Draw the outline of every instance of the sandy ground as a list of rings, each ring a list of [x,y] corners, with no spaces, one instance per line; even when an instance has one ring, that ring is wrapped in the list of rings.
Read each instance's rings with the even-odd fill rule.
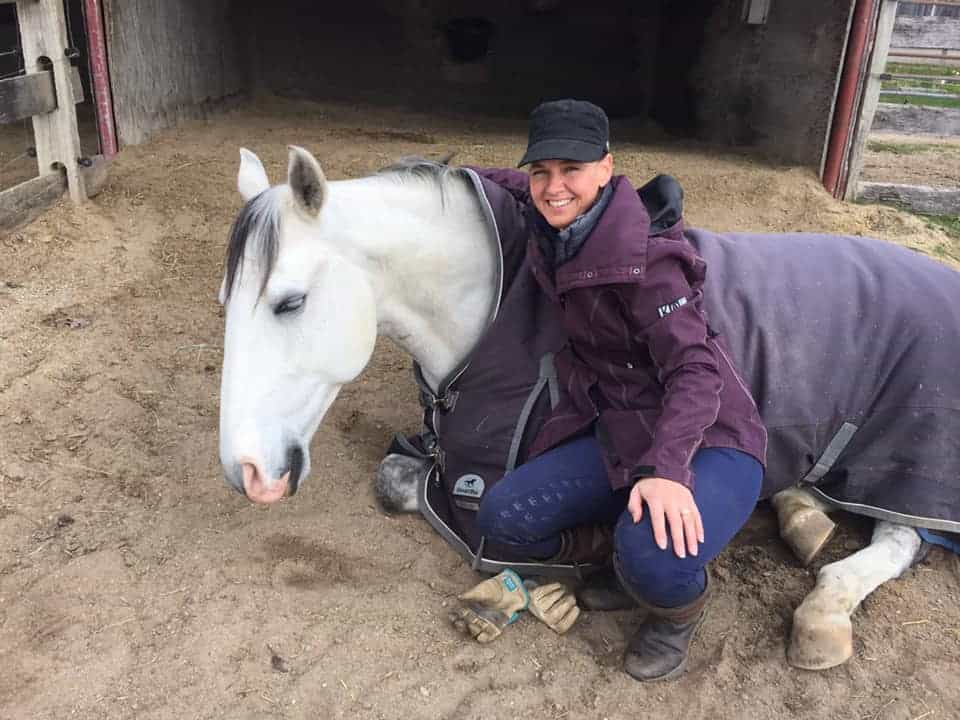
[[[919,136],[884,133],[871,133],[864,157],[863,181],[901,183],[956,188],[960,187],[960,137]],[[879,143],[906,146],[911,146],[910,153],[904,154],[869,149],[871,143]]]
[[[960,718],[960,563],[941,551],[872,595],[855,614],[855,657],[846,665],[818,674],[791,669],[783,659],[792,610],[813,586],[817,567],[865,545],[870,526],[850,519],[814,568],[800,568],[776,536],[771,511],[764,505],[715,564],[718,594],[684,677],[670,684],[646,686],[631,681],[618,667],[624,643],[639,621],[634,613],[589,614],[562,639],[528,617],[485,648],[463,641],[446,623],[457,594],[478,579],[418,516],[388,517],[376,506],[370,481],[392,431],[415,429],[418,415],[408,359],[384,342],[364,376],[343,392],[314,441],[315,473],[294,500],[269,508],[253,507],[223,484],[217,460],[217,417],[222,319],[216,298],[227,229],[240,205],[234,187],[239,145],[257,150],[275,180],[284,172],[287,142],[314,150],[332,179],[360,176],[406,153],[437,157],[456,149],[460,163],[510,164],[522,150],[522,121],[430,116],[350,107],[273,103],[259,109],[173,130],[119,155],[105,192],[84,207],[59,206],[19,231],[0,237],[0,710],[10,720],[242,718],[505,718],[824,718],[904,720]],[[634,133],[615,127],[619,167],[639,182],[669,170],[686,186],[689,222],[719,230],[813,230],[881,236],[943,257],[960,257],[956,242],[893,209],[840,204],[827,197],[809,168],[772,167],[756,159]]]

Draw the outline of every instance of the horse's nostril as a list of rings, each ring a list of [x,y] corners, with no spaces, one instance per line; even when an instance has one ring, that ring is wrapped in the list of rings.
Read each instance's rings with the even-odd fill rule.
[[[251,489],[258,478],[258,474],[255,465],[248,463],[243,463],[241,467],[242,469],[243,484],[242,486],[245,494],[249,494],[249,490]]]
[[[287,457],[288,461],[289,475],[290,479],[289,484],[289,494],[292,495],[296,493],[298,489],[304,464],[304,453],[301,447],[298,445],[289,448]]]

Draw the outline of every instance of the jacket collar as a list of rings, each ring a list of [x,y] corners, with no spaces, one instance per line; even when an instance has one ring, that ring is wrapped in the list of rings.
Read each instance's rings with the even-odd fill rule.
[[[647,210],[630,181],[624,176],[616,176],[611,181],[613,192],[608,204],[585,245],[573,259],[556,270],[555,279],[557,291],[562,292],[574,288],[616,282],[635,282],[643,279],[646,269],[647,249],[650,230],[650,220]]]

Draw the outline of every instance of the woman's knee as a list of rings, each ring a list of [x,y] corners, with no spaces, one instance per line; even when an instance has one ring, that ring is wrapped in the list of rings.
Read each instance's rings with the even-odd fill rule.
[[[651,524],[646,516],[640,523],[635,523],[629,513],[624,513],[615,528],[614,545],[620,568],[628,580],[638,585],[638,590],[644,587],[656,587],[676,582],[677,578],[696,575],[704,564],[695,556],[689,555],[685,558],[679,558],[674,551],[672,542],[668,534],[667,549],[662,549],[657,545]]]
[[[478,510],[476,520],[476,527],[480,534],[491,539],[503,539],[501,536],[511,515],[508,509],[510,504],[505,492],[501,487],[502,483],[493,487],[484,495]]]

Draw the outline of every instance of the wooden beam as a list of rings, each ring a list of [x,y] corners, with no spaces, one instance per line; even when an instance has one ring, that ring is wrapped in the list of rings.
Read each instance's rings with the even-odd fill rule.
[[[845,181],[844,199],[853,200],[858,184],[859,177],[862,172],[864,152],[868,135],[872,127],[877,109],[881,90],[880,76],[884,72],[894,28],[898,3],[894,0],[884,0],[880,6],[872,51],[865,73],[865,81],[860,109],[847,163],[847,173]]]
[[[60,200],[67,189],[66,179],[61,172],[47,174],[27,181],[0,192],[0,231],[6,231],[29,222],[54,205]],[[89,159],[90,163],[80,168],[89,196],[94,197],[102,190],[108,179],[112,158],[106,158],[102,155],[96,155]]]
[[[53,74],[58,106],[54,112],[33,116],[33,120],[39,175],[44,176],[59,166],[65,170],[70,195],[73,202],[81,202],[87,197],[78,162],[81,153],[72,81],[73,69],[65,53],[68,46],[63,0],[34,0],[17,6],[17,18],[19,22],[23,57],[27,72],[38,72],[49,68]]]
[[[57,106],[53,77],[49,71],[26,75],[0,80],[0,124],[12,123],[54,110]]]
[[[51,71],[43,71],[0,80],[0,124],[6,124],[29,118],[32,116],[54,111],[57,107],[54,79]],[[71,83],[74,93],[74,102],[78,104],[84,101],[82,85],[78,68],[72,66]]]
[[[960,214],[960,188],[949,188],[889,183],[861,182],[858,188],[857,199],[892,204],[921,214],[938,215],[953,215]]]
[[[914,51],[921,49],[960,49],[960,18],[952,18],[936,16],[930,17],[913,17],[901,16],[896,19],[895,28],[891,45],[896,48],[902,48]]]
[[[62,196],[66,186],[62,173],[49,173],[17,185],[0,193],[0,230],[7,231],[34,218],[57,202]]]

